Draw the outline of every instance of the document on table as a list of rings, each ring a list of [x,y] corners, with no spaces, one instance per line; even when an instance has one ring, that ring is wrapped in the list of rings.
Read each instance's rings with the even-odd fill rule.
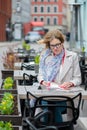
[[[72,87],[68,89],[60,88],[62,87],[58,86],[58,84],[52,82],[49,87],[49,89],[53,90],[52,89],[59,91],[70,92],[78,92],[83,91],[83,88],[79,87],[81,86]]]
[[[69,89],[68,90],[64,89],[55,89],[58,91],[71,92],[80,92],[84,90],[84,89],[78,86],[76,87],[72,87]]]

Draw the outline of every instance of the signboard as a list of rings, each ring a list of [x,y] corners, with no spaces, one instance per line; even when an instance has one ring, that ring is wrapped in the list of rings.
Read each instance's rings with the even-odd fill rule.
[[[22,36],[22,24],[20,23],[15,23],[14,28],[14,39],[17,40],[21,40]]]

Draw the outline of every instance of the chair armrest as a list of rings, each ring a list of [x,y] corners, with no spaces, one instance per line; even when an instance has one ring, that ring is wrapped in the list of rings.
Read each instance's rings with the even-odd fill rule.
[[[34,121],[36,122],[42,118],[46,115],[47,117],[47,114],[50,118],[49,119],[49,125],[52,124],[53,119],[53,115],[51,111],[49,110],[44,110],[46,111],[42,110],[43,111],[39,113],[35,116],[34,117]]]
[[[72,98],[74,103],[74,107],[75,111],[74,110],[75,114],[75,118],[77,118],[74,120],[77,120],[79,116],[80,108],[81,101],[82,97],[82,94],[80,93],[78,94],[74,97]],[[75,102],[76,98],[78,102],[77,102],[75,106]]]
[[[53,130],[57,130],[59,129],[55,126],[53,126],[49,125],[51,126],[46,126],[41,128],[37,128],[34,126],[34,122],[31,121],[33,120],[26,117],[27,118],[23,119],[23,122],[28,123],[26,124],[34,130],[51,130],[49,129]]]

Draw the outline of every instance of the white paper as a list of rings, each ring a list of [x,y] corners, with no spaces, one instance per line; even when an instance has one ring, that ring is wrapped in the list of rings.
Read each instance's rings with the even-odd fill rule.
[[[62,88],[57,84],[53,82],[51,82],[49,88],[51,89],[55,89],[59,91],[70,92],[79,92],[83,91],[83,88],[82,88],[78,86],[69,88],[70,89],[66,89]]]
[[[65,90],[62,88],[57,84],[53,82],[51,82],[49,88],[52,89],[58,89]]]
[[[71,93],[76,92],[80,92],[84,90],[83,88],[79,87],[72,87],[69,89],[57,89],[55,90],[67,92],[73,92]]]

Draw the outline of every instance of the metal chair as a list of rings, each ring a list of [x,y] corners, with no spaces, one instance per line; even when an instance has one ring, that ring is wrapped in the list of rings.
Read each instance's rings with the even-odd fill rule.
[[[22,63],[21,68],[22,71],[24,69],[29,70],[34,70],[34,65],[27,65],[24,63]]]
[[[27,120],[30,124],[28,124],[29,126],[27,127],[30,127],[30,125],[31,123],[34,127],[38,128],[37,129],[46,127],[47,126],[56,126],[58,130],[74,130],[74,125],[76,122],[79,116],[81,99],[82,96],[81,93],[80,93],[74,97],[72,98],[65,96],[57,95],[59,96],[44,96],[38,97],[38,98],[33,95],[29,92],[27,92],[27,101],[29,109],[29,116],[24,119]],[[55,122],[55,116],[53,116],[58,114],[59,113],[54,113],[55,111],[53,110],[57,109],[61,110],[62,109],[65,111],[64,114],[62,110],[61,115],[66,117],[65,118],[65,119],[61,121],[57,122],[56,120]],[[31,102],[29,102],[31,98],[32,97],[36,99],[34,107],[31,108],[29,103]],[[40,113],[36,114],[35,113],[37,108],[41,108],[43,110]],[[71,115],[68,119],[67,116],[68,118],[68,114],[69,110],[70,112],[72,116]],[[76,105],[75,104],[75,100],[78,99]]]
[[[82,84],[85,90],[87,90],[87,64],[85,64],[85,59],[83,59],[85,58],[81,59],[79,63],[80,65],[81,75],[82,81],[81,85]],[[82,102],[81,109],[83,109],[84,102],[85,100],[83,98]]]
[[[23,121],[27,123],[27,130],[58,130],[57,127],[53,126],[47,126],[43,128],[44,127],[40,128],[36,128],[27,118]]]
[[[25,74],[27,73],[23,73],[23,84],[26,85],[33,85],[33,83],[38,82],[37,79],[37,74],[36,76]]]
[[[22,84],[20,85],[33,85],[33,83],[37,82],[37,74],[36,76],[25,74],[27,73],[23,73],[23,80],[20,80],[18,81]],[[21,99],[21,106],[22,116],[24,117],[28,114],[26,100],[25,99]]]

